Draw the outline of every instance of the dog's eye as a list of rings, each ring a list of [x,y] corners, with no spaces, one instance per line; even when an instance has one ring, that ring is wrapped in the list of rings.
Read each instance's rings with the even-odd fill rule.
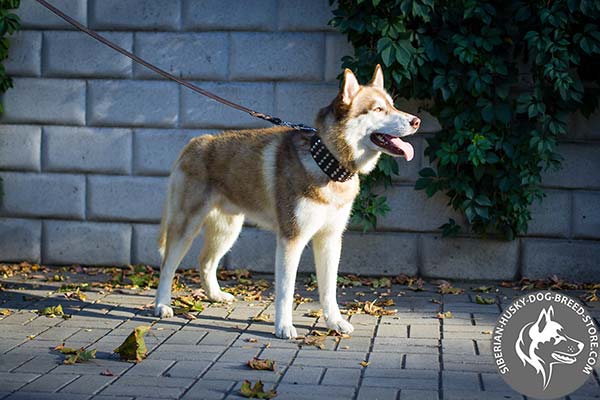
[[[373,109],[373,111],[378,112],[382,112],[384,111],[382,107],[377,107]]]

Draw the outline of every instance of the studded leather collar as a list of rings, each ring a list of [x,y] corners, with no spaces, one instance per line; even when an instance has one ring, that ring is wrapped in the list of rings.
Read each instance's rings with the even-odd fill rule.
[[[350,179],[354,176],[354,173],[343,166],[327,148],[316,133],[311,139],[311,145],[310,149],[312,157],[323,172],[333,180],[339,182],[344,182]]]

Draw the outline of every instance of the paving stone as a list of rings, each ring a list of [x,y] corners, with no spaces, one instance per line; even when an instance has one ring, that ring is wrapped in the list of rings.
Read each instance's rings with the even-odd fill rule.
[[[439,395],[437,390],[421,390],[401,389],[400,394],[400,400],[437,400]],[[434,387],[431,388],[434,389]]]
[[[165,372],[165,376],[177,378],[197,378],[204,374],[212,364],[212,362],[207,360],[202,361],[177,361],[175,365],[170,368]]]
[[[444,400],[479,400],[482,398],[493,400],[522,400],[523,396],[514,393],[505,393],[483,392],[472,391],[462,390],[444,390]]]
[[[250,369],[245,363],[237,361],[238,362],[222,362],[220,361],[215,364],[204,374],[203,379],[222,379],[226,377],[231,380],[242,381],[247,379],[253,381],[260,379],[264,382],[276,382],[280,377],[282,371],[281,367],[276,365],[276,371],[263,371]]]
[[[322,379],[321,384],[324,385],[341,386],[348,385],[348,382],[358,382],[361,375],[361,371],[357,369],[351,368],[327,368],[326,372]]]
[[[408,354],[405,361],[407,369],[432,369],[437,370],[440,368],[439,363],[439,359],[438,355],[409,354]]]
[[[56,355],[45,355],[41,356],[38,356],[23,364],[17,368],[12,371],[22,373],[30,373],[43,374],[47,373],[55,368],[62,363],[63,357]]]
[[[325,368],[315,367],[305,366],[307,367],[290,366],[286,371],[282,379],[282,383],[294,384],[317,385],[320,381],[325,371]]]
[[[28,384],[21,389],[25,392],[55,392],[78,377],[75,375],[49,374],[40,377],[34,381]]]
[[[182,400],[221,400],[229,390],[234,386],[235,382],[228,380],[215,380],[201,379],[194,384],[186,393],[182,398]]]
[[[282,384],[277,387],[278,395],[282,398],[291,398],[300,400],[307,399],[323,398],[334,399],[347,399],[354,395],[355,389],[354,387],[329,386],[325,385],[311,386],[309,391],[305,385]]]
[[[443,387],[445,391],[448,390],[468,390],[479,391],[480,389],[479,378],[477,373],[465,372],[447,371],[443,371],[442,374]]]
[[[140,398],[161,398],[176,399],[180,397],[185,390],[185,387],[168,387],[162,386],[144,385],[144,382],[139,382],[141,385],[123,385],[116,383],[114,383],[106,388],[100,393],[103,395],[126,396],[134,396]]]
[[[63,393],[44,393],[43,398],[45,400],[85,400],[89,399],[90,395],[75,394]],[[29,392],[24,391],[20,392],[14,393],[5,399],[12,400],[24,400],[39,399],[39,392]]]
[[[169,360],[144,360],[144,362],[135,365],[130,369],[126,372],[125,377],[130,377],[134,379],[119,380],[121,383],[125,382],[129,382],[141,381],[140,377],[156,377],[160,376],[172,366],[176,362]]]
[[[82,375],[74,381],[70,383],[66,386],[60,390],[60,393],[70,393],[89,394],[93,394],[97,393],[116,378],[114,377],[98,375]]]
[[[396,399],[398,396],[398,390],[393,388],[373,387],[363,385],[359,390],[357,400],[381,400]]]
[[[16,390],[22,387],[28,383],[39,377],[41,375],[29,373],[10,373],[0,372],[0,377],[2,384],[2,390],[12,391]],[[0,358],[0,370],[4,370],[5,368],[3,365],[3,358]]]

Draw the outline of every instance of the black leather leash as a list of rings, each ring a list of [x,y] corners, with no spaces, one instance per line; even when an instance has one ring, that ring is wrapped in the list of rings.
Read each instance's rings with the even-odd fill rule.
[[[287,122],[277,117],[255,111],[246,107],[230,101],[203,89],[189,82],[179,78],[133,54],[107,39],[93,30],[83,25],[44,0],[35,0],[40,4],[65,21],[77,29],[136,62],[166,78],[186,87],[191,90],[230,107],[246,113],[252,116],[269,122],[275,125],[288,127],[297,131],[312,133],[310,152],[313,158],[326,175],[327,174],[332,180],[339,182],[344,182],[350,179],[354,176],[353,172],[345,168],[325,146],[317,135],[317,129],[303,124],[293,123]]]
[[[246,113],[256,118],[265,120],[275,125],[284,126],[300,131],[313,132],[317,132],[317,129],[303,124],[293,123],[287,122],[277,117],[255,111],[246,107],[230,101],[203,89],[189,82],[179,78],[133,54],[107,39],[93,30],[85,26],[44,0],[35,0],[40,4],[65,21],[80,31],[88,35],[127,57],[139,64],[159,74],[164,77],[188,88],[189,89],[212,99],[230,107]]]

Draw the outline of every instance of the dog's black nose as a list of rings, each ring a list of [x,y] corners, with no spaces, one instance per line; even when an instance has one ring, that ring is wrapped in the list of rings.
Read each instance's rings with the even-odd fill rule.
[[[418,129],[420,125],[421,120],[417,117],[414,117],[410,122],[410,126],[416,129]]]

